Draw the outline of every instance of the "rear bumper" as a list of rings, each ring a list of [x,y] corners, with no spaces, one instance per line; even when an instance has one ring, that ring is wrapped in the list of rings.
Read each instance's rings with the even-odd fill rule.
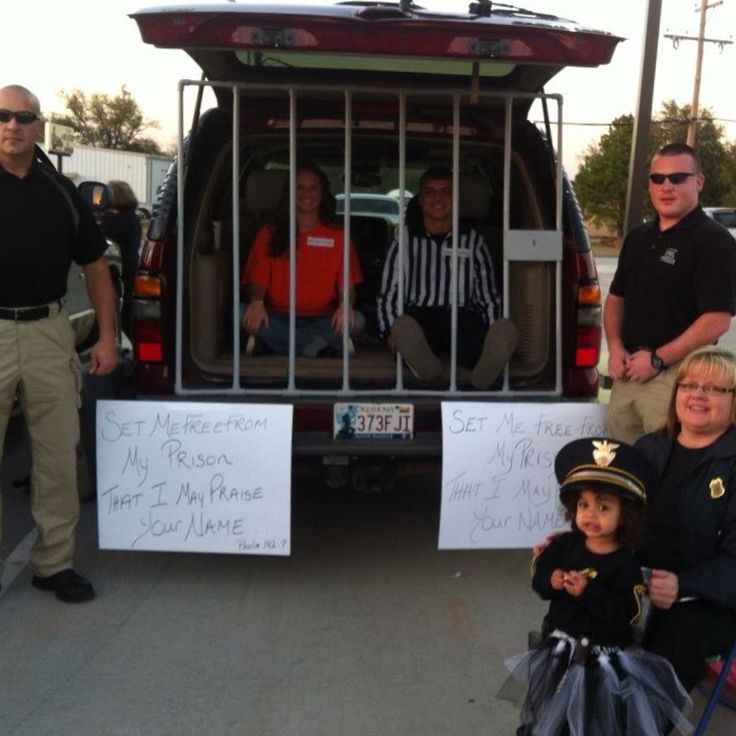
[[[431,432],[417,433],[413,439],[391,439],[369,440],[333,439],[329,432],[294,432],[292,445],[293,453],[296,457],[334,456],[398,458],[423,457],[440,457],[442,449],[442,438],[439,432]]]

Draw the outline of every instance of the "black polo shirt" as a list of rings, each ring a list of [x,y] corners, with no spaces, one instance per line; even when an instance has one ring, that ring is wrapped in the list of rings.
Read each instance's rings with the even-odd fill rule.
[[[46,304],[63,297],[66,292],[68,272],[72,259],[80,265],[91,263],[102,255],[106,248],[106,243],[90,211],[71,182],[40,162],[35,162],[29,174],[21,179],[0,167],[0,307],[20,307]]]
[[[655,349],[669,342],[684,331],[702,314],[708,312],[726,312],[732,314],[736,311],[736,242],[727,231],[709,218],[698,207],[673,226],[660,233],[658,218],[632,230],[624,241],[615,275],[610,287],[610,293],[624,299],[622,338],[625,348],[630,351],[643,347]]]

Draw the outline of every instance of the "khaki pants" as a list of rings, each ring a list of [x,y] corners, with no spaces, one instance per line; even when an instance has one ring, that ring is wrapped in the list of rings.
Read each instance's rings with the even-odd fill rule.
[[[620,379],[614,380],[606,419],[608,433],[613,438],[631,444],[645,434],[661,429],[666,421],[671,400],[673,387],[679,365],[679,361],[660,373],[649,381],[642,383]]]
[[[15,394],[19,393],[21,406],[31,438],[32,473],[31,478],[31,511],[38,530],[38,538],[30,553],[31,562],[37,574],[48,576],[72,566],[75,531],[79,516],[79,504],[76,469],[76,448],[79,436],[78,405],[81,377],[80,363],[74,347],[74,335],[65,310],[54,306],[50,318],[27,322],[0,320],[0,454],[2,449]]]

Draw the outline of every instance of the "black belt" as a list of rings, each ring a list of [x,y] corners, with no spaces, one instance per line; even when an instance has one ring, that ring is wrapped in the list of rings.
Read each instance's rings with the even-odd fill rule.
[[[6,308],[0,307],[0,319],[16,321],[33,321],[48,318],[51,313],[51,307],[60,303],[58,301],[51,304],[38,307],[22,308]]]

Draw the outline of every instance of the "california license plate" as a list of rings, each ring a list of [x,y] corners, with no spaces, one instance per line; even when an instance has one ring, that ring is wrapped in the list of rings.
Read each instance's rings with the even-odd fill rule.
[[[343,439],[381,439],[385,438],[406,439],[413,437],[413,404],[359,403],[353,404],[341,403],[334,406],[334,424],[333,437]]]

